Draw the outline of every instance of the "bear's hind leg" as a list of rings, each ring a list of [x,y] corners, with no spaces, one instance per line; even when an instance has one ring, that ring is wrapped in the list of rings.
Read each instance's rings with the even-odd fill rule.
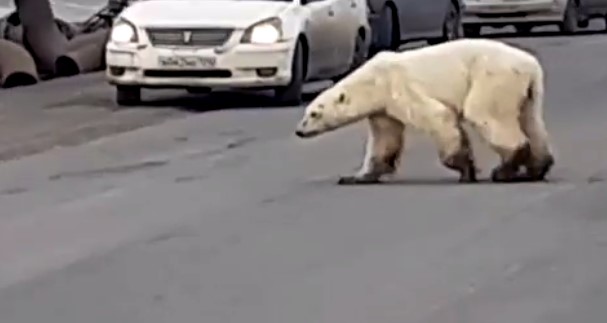
[[[528,100],[521,114],[521,126],[524,133],[528,137],[531,151],[531,157],[525,166],[527,176],[530,181],[540,181],[544,180],[547,174],[556,162],[549,146],[548,135],[544,121],[541,114],[542,108],[542,97],[530,97]],[[536,93],[535,96],[541,96],[543,93]]]
[[[477,182],[476,172],[477,172],[473,155],[472,147],[467,133],[463,128],[458,116],[450,110],[445,109],[443,115],[437,117],[443,118],[443,123],[440,124],[441,129],[432,129],[431,132],[439,148],[439,157],[444,166],[452,170],[457,171],[460,175],[459,182],[464,183],[472,183]]]
[[[480,129],[480,133],[488,142],[493,150],[497,152],[501,159],[500,164],[493,169],[491,175],[491,180],[495,182],[512,182],[527,181],[529,179],[519,175],[520,167],[528,164],[531,159],[531,147],[526,137],[522,131],[516,116],[509,117],[503,116],[500,120],[489,118],[482,120],[477,120],[473,121],[476,127]]]
[[[340,177],[338,184],[367,184],[380,182],[381,176],[394,173],[400,164],[404,143],[404,125],[399,121],[385,115],[376,115],[368,118],[369,124],[369,134],[367,140],[365,155],[363,163],[361,167],[357,173],[353,175]]]
[[[501,158],[501,163],[492,170],[491,179],[495,182],[511,182],[528,181],[529,179],[519,175],[519,169],[523,166],[528,164],[531,159],[531,145],[523,130],[519,117],[526,100],[527,85],[523,79],[525,76],[518,73],[513,74],[509,71],[494,71],[480,76],[478,80],[474,83],[464,105],[464,115],[467,120],[472,123],[484,139]]]

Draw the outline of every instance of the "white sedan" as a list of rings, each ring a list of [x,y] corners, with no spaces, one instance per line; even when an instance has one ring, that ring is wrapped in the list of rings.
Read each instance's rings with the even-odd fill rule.
[[[116,18],[106,49],[106,75],[110,84],[116,86],[116,100],[119,105],[134,105],[141,101],[141,88],[182,88],[192,91],[209,90],[223,88],[274,89],[276,98],[282,103],[296,105],[301,102],[303,82],[315,80],[338,79],[365,61],[370,43],[370,31],[365,0],[147,0],[134,2]]]

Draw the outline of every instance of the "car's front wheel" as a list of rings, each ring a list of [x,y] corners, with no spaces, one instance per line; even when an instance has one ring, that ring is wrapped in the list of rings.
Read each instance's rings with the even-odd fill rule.
[[[365,39],[363,34],[361,33],[357,33],[357,36],[355,40],[355,43],[353,55],[353,60],[350,68],[350,72],[356,69],[362,65],[366,60],[368,53],[365,49]]]
[[[520,24],[515,26],[515,29],[517,33],[523,35],[527,35],[531,33],[533,26],[534,25],[528,24]]]
[[[301,41],[298,41],[294,52],[292,63],[291,79],[288,85],[283,87],[279,87],[275,89],[275,98],[280,104],[293,105],[298,105],[302,103],[302,95],[305,75],[304,70],[304,59],[303,46]]]
[[[481,33],[481,30],[482,26],[478,25],[468,25],[463,27],[464,35],[467,37],[479,37]]]
[[[396,32],[394,17],[392,8],[388,6],[384,6],[378,19],[372,29],[373,34],[370,55],[372,56],[383,50],[396,50],[399,46],[399,39],[400,37]]]
[[[451,2],[448,12],[443,24],[443,29],[442,36],[438,38],[433,38],[428,40],[428,44],[432,45],[441,43],[452,40],[458,39],[463,37],[464,33],[462,23],[461,21],[462,19],[460,10]]]
[[[117,85],[116,88],[116,103],[120,106],[133,106],[139,104],[141,101],[141,88],[134,86],[129,86]]]
[[[569,34],[573,34],[578,31],[578,21],[579,17],[578,12],[578,6],[574,0],[568,0],[564,15],[563,20],[559,25],[559,29],[562,33]]]

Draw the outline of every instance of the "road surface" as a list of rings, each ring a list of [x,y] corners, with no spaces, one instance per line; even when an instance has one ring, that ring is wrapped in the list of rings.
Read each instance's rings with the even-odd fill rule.
[[[151,101],[149,108],[112,111],[111,90],[95,75],[51,81],[35,87],[0,92],[0,150],[5,162],[0,165],[0,322],[5,323],[325,323],[604,323],[607,316],[607,82],[607,37],[599,34],[574,37],[543,37],[506,39],[537,51],[547,70],[546,119],[556,147],[557,163],[548,183],[501,185],[456,185],[456,176],[439,165],[435,150],[426,137],[410,135],[402,172],[387,185],[348,187],[335,186],[337,176],[354,170],[361,162],[365,132],[361,124],[309,141],[301,141],[292,134],[302,108],[261,108],[265,99],[252,95],[226,95]],[[478,142],[474,145],[486,178],[497,158]],[[237,107],[245,100],[250,108]]]

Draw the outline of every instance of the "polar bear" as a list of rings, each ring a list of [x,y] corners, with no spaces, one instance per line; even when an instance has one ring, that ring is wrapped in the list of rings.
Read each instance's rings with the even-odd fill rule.
[[[331,87],[323,91],[307,106],[295,132],[298,137],[310,138],[366,118],[370,124],[364,163],[355,175],[340,177],[339,184],[378,183],[381,176],[394,173],[399,166],[404,144],[406,128],[414,129],[431,136],[437,145],[441,162],[449,169],[459,172],[459,182],[477,182],[477,172],[469,139],[462,126],[462,121],[468,122],[501,158],[501,163],[492,170],[491,179],[495,182],[542,181],[555,163],[543,117],[544,73],[541,64],[532,54],[502,42],[486,39],[462,39],[402,52],[382,51]],[[522,165],[527,169],[525,174],[517,173]]]

